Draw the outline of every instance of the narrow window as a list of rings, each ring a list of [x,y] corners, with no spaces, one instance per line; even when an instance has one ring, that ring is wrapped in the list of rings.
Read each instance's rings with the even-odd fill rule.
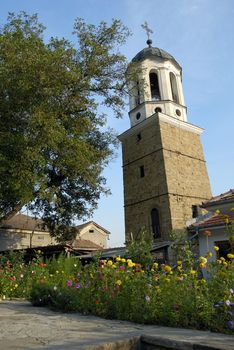
[[[160,100],[160,92],[159,87],[158,78],[157,74],[153,72],[154,73],[150,73],[149,76],[150,83],[151,97],[152,100],[156,101]]]
[[[170,80],[171,88],[172,96],[172,100],[177,103],[179,103],[178,93],[176,79],[175,75],[171,72],[170,73]]]
[[[140,166],[140,176],[142,179],[145,175],[144,168],[144,166]]]
[[[160,238],[161,236],[160,224],[159,219],[159,213],[157,209],[155,208],[154,207],[151,211],[151,221],[153,236],[155,238]]]
[[[142,138],[141,133],[137,134],[137,142],[139,142]]]
[[[198,216],[198,206],[196,205],[192,205],[192,218],[197,218]]]

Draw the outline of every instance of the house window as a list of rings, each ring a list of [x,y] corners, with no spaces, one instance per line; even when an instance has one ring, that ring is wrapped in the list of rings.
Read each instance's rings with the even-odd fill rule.
[[[44,236],[37,236],[37,239],[40,240],[44,240]]]
[[[159,219],[159,213],[157,209],[155,208],[154,207],[151,211],[151,222],[153,237],[156,238],[160,238],[161,236],[160,224]]]
[[[139,170],[140,168],[140,176],[142,179],[145,175],[144,168],[143,164],[142,166],[140,166]]]
[[[171,86],[172,100],[177,103],[179,103],[178,93],[176,79],[175,75],[171,72],[170,73],[170,82]]]
[[[151,99],[155,101],[157,101],[161,99],[160,94],[158,79],[157,73],[153,72],[149,74],[150,85],[151,95]]]
[[[217,257],[219,258],[222,257],[227,258],[227,254],[231,253],[231,246],[229,241],[227,240],[223,240],[225,241],[217,241],[216,240],[215,245],[219,247],[219,249],[217,253]]]
[[[89,230],[90,233],[94,233],[94,230],[92,229]]]

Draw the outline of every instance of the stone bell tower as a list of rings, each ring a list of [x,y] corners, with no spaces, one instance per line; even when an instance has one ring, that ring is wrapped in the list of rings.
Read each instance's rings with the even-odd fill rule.
[[[182,70],[179,64],[170,54],[163,50],[152,46],[152,41],[148,38],[147,42],[148,46],[139,52],[133,59],[128,69],[127,74],[130,79],[128,83],[129,97],[129,106],[130,128],[119,136],[122,145],[124,190],[125,228],[126,241],[131,235],[137,239],[140,230],[144,228],[154,240],[168,240],[170,231],[184,228],[187,220],[192,218],[197,205],[206,200],[211,198],[211,191],[201,143],[200,136],[203,131],[200,127],[193,125],[187,121],[187,109],[185,105],[182,86]]]

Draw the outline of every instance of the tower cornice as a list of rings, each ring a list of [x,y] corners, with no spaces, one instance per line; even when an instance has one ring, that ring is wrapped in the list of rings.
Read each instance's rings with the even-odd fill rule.
[[[182,121],[176,118],[170,116],[163,113],[156,113],[152,115],[152,116],[145,119],[141,122],[130,128],[118,136],[118,140],[122,141],[127,137],[132,134],[134,134],[152,123],[154,123],[158,118],[160,122],[166,123],[196,134],[200,135],[203,133],[204,129],[190,123]]]

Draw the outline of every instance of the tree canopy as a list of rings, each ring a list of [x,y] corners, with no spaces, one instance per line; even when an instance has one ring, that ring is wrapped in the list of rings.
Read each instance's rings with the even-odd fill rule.
[[[7,22],[0,30],[0,218],[4,219],[15,213],[25,206],[37,216],[41,216],[53,236],[61,240],[69,238],[74,233],[71,228],[72,220],[87,217],[97,205],[100,194],[107,191],[102,171],[112,156],[115,138],[112,132],[106,128],[106,117],[100,113],[100,104],[110,107],[119,117],[124,103],[124,73],[126,69],[126,59],[119,51],[119,46],[124,43],[129,34],[128,29],[118,20],[113,20],[110,25],[103,21],[97,26],[87,24],[80,18],[75,20],[73,35],[75,39],[74,43],[66,39],[52,38],[47,43],[43,38],[45,27],[38,22],[37,14],[30,16],[23,12],[17,15],[10,13]]]

